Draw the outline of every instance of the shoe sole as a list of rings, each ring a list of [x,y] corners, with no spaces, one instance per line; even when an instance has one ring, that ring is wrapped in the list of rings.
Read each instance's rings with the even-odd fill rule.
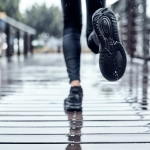
[[[123,75],[125,71],[126,67],[126,61],[127,63],[126,55],[125,51],[120,41],[118,31],[117,23],[116,18],[114,14],[111,10],[109,10],[106,8],[101,8],[94,13],[92,18],[94,31],[96,34],[97,38],[99,42],[100,52],[99,62],[100,70],[105,79],[106,79],[109,81],[116,81],[120,79]]]

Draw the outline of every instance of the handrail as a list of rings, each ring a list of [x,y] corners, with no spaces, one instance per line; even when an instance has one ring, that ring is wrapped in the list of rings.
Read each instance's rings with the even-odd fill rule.
[[[35,35],[36,34],[36,30],[35,29],[20,22],[15,20],[15,19],[9,17],[5,15],[1,15],[0,13],[0,20],[1,20],[16,28],[24,32],[28,32],[27,33]]]

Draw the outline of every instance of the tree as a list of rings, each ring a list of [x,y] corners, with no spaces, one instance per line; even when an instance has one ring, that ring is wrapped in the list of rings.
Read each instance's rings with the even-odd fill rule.
[[[25,18],[24,19],[26,24],[36,29],[37,31],[37,35],[39,35],[43,33],[47,33],[50,36],[61,37],[62,33],[62,26],[63,28],[62,17],[61,12],[58,7],[52,6],[49,8],[47,8],[45,4],[44,4],[40,6],[36,4],[37,5],[31,6],[33,7],[29,10],[26,10],[25,14]]]
[[[0,0],[0,12],[6,12],[6,13],[8,16],[13,18],[19,21],[23,21],[22,16],[22,15],[19,11],[19,6],[20,0]]]

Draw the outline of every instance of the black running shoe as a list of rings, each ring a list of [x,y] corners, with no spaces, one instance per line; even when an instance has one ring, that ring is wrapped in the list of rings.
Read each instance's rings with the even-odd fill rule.
[[[69,96],[64,101],[64,109],[67,111],[81,111],[82,109],[82,105],[83,91],[81,87],[75,86],[77,87],[71,87]]]
[[[125,51],[120,41],[118,31],[117,23],[116,18],[113,12],[110,10],[106,8],[100,8],[94,13],[92,18],[93,24],[94,32],[98,40],[100,48],[99,47],[100,55],[99,62],[100,66],[100,70],[102,74],[104,77],[105,78],[110,81],[116,81],[120,79],[123,75],[125,71],[126,65],[126,56]]]

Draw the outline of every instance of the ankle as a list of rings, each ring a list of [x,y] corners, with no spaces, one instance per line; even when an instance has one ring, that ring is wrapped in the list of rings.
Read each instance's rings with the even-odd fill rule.
[[[71,87],[78,86],[80,86],[80,81],[79,80],[75,80],[70,83]]]

